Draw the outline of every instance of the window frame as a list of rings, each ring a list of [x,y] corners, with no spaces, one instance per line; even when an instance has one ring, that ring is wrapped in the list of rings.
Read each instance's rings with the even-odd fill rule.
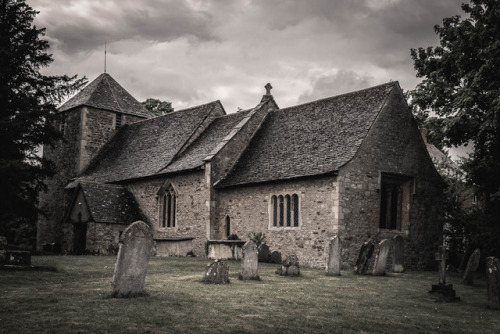
[[[157,194],[158,200],[158,223],[159,229],[175,229],[178,227],[177,210],[177,196],[178,198],[177,192],[171,182],[166,182],[160,189]]]
[[[301,215],[301,193],[294,191],[288,191],[284,192],[278,192],[270,194],[270,198],[268,208],[269,221],[268,228],[271,230],[294,230],[301,229],[302,224]]]

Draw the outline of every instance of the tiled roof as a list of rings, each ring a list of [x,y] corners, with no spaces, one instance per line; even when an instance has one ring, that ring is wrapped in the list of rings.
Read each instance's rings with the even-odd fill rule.
[[[216,118],[204,132],[191,145],[164,170],[164,172],[174,172],[196,168],[203,165],[204,161],[203,161],[210,153],[229,133],[251,110],[248,110]]]
[[[76,95],[69,100],[58,109],[61,111],[66,111],[81,106],[88,106],[112,111],[146,118],[150,118],[154,116],[147,110],[117,82],[107,73],[104,73],[99,76]]]
[[[393,82],[371,88],[271,112],[233,169],[217,186],[222,187],[287,179],[323,174],[336,171],[342,166],[352,159],[378,115],[391,91],[398,84]]]
[[[169,164],[179,151],[192,137],[209,115],[218,116],[225,114],[219,100],[211,103],[188,109],[169,113],[163,116],[141,121],[123,126],[117,133],[99,152],[96,158],[92,161],[87,169],[83,174],[83,179],[99,182],[114,182],[129,179],[151,176],[158,173]]]
[[[82,190],[92,217],[94,222],[104,223],[127,224],[127,225],[138,220],[145,220],[132,194],[124,187],[116,185],[82,182],[80,184]]]

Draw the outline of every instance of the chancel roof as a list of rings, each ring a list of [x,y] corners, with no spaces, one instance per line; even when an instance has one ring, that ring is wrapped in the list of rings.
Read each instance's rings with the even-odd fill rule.
[[[390,93],[397,83],[393,82],[367,89],[270,112],[263,124],[235,166],[227,176],[216,185],[222,187],[289,179],[324,174],[337,171],[341,167],[352,159],[363,141],[387,99]]]
[[[100,75],[80,92],[65,103],[58,109],[61,111],[66,111],[81,106],[88,106],[136,116],[146,118],[150,118],[154,116],[140,103],[131,95],[117,82],[107,73],[104,73]]]
[[[103,223],[129,224],[138,220],[144,220],[138,205],[133,196],[125,187],[117,185],[93,183],[87,182],[81,182],[80,186],[82,190],[91,215],[94,222]]]
[[[195,139],[197,133],[206,129],[210,124],[207,120],[210,116],[214,118],[225,114],[222,106],[218,100],[201,106],[174,112],[158,117],[141,121],[123,126],[109,142],[103,147],[84,173],[81,179],[99,182],[115,182],[130,179],[146,177],[161,174],[163,170],[190,141]]]

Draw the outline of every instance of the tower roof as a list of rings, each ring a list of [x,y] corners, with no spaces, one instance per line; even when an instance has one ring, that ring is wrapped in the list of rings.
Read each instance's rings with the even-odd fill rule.
[[[136,116],[146,118],[150,118],[154,116],[148,111],[131,95],[117,82],[107,73],[104,73],[99,76],[76,95],[69,100],[58,109],[61,111],[65,111],[82,106],[88,106]]]

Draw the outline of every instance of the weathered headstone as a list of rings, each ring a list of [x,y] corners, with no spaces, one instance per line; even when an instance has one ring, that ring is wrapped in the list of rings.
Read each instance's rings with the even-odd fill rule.
[[[270,250],[268,245],[266,244],[261,244],[258,248],[258,261],[261,262],[269,262],[270,258]]]
[[[402,273],[404,270],[404,238],[398,235],[394,237],[393,242],[393,259],[392,257],[393,264],[392,269],[394,273]]]
[[[387,262],[387,258],[389,253],[390,247],[390,243],[388,240],[384,239],[380,241],[377,255],[376,255],[373,269],[372,274],[376,276],[380,276],[385,275],[385,270]]]
[[[137,221],[128,226],[124,231],[120,239],[119,249],[118,253],[113,277],[111,285],[111,295],[114,297],[130,297],[139,294],[143,291],[146,272],[153,243],[153,234],[151,228],[145,223],[141,221]]]
[[[242,252],[241,269],[240,279],[245,280],[259,280],[258,271],[258,252],[257,247],[254,242],[250,240],[250,241],[246,242],[242,248]]]
[[[487,286],[489,307],[492,309],[500,309],[500,260],[495,257],[487,257],[486,262]]]
[[[281,276],[300,276],[300,269],[298,257],[295,255],[290,255],[286,257],[285,258],[281,266],[277,271],[276,273],[280,275]]]
[[[444,300],[448,302],[459,301],[461,297],[457,297],[454,289],[452,284],[446,284],[446,261],[448,258],[448,252],[444,246],[439,246],[438,251],[435,255],[435,260],[439,261],[438,262],[439,270],[439,284],[435,285],[432,285],[432,289],[428,293],[437,293]]]
[[[278,251],[273,251],[270,255],[270,262],[273,263],[278,264],[282,263],[282,254]]]
[[[369,264],[371,258],[374,250],[374,246],[372,242],[370,241],[363,243],[356,262],[355,271],[356,274],[366,274]]]
[[[220,260],[216,260],[209,264],[206,269],[205,274],[204,281],[208,283],[217,284],[225,284],[229,283],[229,268],[228,264],[224,261]]]
[[[473,283],[473,273],[478,269],[480,258],[480,253],[481,255],[480,249],[475,249],[471,256],[469,258],[465,272],[464,271],[463,282],[465,284],[472,285]]]
[[[341,267],[341,245],[339,236],[335,236],[330,242],[329,247],[329,256],[327,265],[326,270],[326,275],[331,276],[339,276]]]

